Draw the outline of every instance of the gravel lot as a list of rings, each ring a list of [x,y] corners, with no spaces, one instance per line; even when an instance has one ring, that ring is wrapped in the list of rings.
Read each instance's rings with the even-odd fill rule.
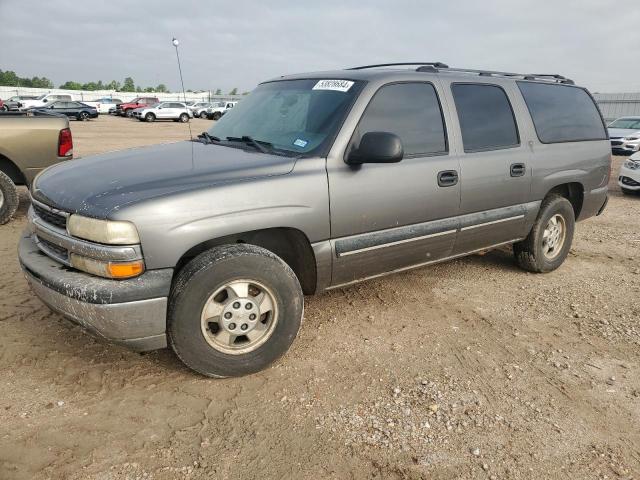
[[[288,354],[270,370],[242,379],[210,380],[189,373],[168,350],[141,355],[98,342],[44,307],[29,290],[16,261],[16,244],[25,223],[26,193],[16,220],[0,228],[0,479],[261,479],[270,478],[346,479],[546,479],[640,479],[640,197],[623,197],[615,187],[606,214],[579,224],[570,257],[560,269],[544,276],[520,272],[507,249],[384,278],[309,298],[300,335]],[[188,138],[188,126],[171,122],[150,124],[104,116],[92,122],[72,123],[76,156]],[[195,135],[208,127],[209,121],[196,119],[190,124]],[[614,157],[614,178],[621,160]]]

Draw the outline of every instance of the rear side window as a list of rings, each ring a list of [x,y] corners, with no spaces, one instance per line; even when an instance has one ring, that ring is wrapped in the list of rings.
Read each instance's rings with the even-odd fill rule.
[[[602,140],[607,138],[603,122],[595,103],[584,89],[566,85],[517,82],[530,113],[539,139],[542,143],[554,143],[593,140]]]
[[[442,153],[447,152],[447,147],[445,131],[441,109],[437,95],[433,85],[426,83],[400,83],[383,86],[378,90],[369,104],[359,123],[353,142],[356,146],[366,132],[388,132],[396,134],[402,141],[405,156]]]
[[[502,88],[496,85],[474,84],[452,84],[452,91],[460,124],[465,152],[469,152],[508,148],[519,145],[519,136],[512,108],[506,94]]]

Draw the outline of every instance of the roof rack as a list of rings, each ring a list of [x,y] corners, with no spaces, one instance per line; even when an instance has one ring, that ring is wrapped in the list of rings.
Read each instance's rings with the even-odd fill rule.
[[[403,62],[397,63],[375,64],[348,68],[347,70],[361,70],[374,68],[400,66],[417,66],[416,71],[421,72],[436,73],[440,71],[445,71],[465,73],[476,74],[483,76],[516,77],[526,80],[540,80],[573,85],[575,81],[558,74],[540,74],[526,73],[528,74],[487,70],[483,70],[460,68],[453,68],[441,62]]]
[[[423,65],[426,66],[435,68],[449,68],[448,65],[441,62],[403,62],[399,63],[395,63],[377,64],[361,66],[348,68],[347,70],[360,70],[374,68],[396,66],[402,66],[419,65],[421,69]]]
[[[517,73],[497,71],[460,68],[446,68],[446,71],[477,74],[480,76],[490,76],[513,77],[517,77],[526,80],[538,80],[551,81],[555,83],[570,84],[572,85],[576,83],[570,79],[558,74],[549,74]]]

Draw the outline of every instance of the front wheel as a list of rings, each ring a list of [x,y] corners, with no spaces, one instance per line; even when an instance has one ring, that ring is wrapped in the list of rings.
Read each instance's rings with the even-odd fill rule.
[[[0,225],[8,222],[17,210],[19,200],[16,186],[11,179],[4,173],[0,170]]]
[[[208,118],[207,117],[207,113],[208,112],[204,111],[200,113],[199,117],[202,119]]]
[[[185,113],[182,113],[179,117],[179,119],[178,120],[183,123],[185,123],[189,121],[189,115]]]
[[[537,273],[549,272],[558,268],[565,260],[571,247],[575,226],[575,215],[572,204],[564,197],[557,195],[549,195],[543,201],[538,216],[530,233],[524,240],[514,244],[513,248],[517,263],[525,270]]]
[[[156,118],[154,114],[152,113],[147,113],[145,116],[145,120],[148,122],[154,122]]]
[[[78,115],[77,119],[80,121],[85,121],[89,119],[89,113],[87,112],[80,112]]]
[[[263,248],[246,244],[236,244],[216,247],[196,257],[181,270],[176,279],[170,295],[168,322],[168,337],[170,345],[183,363],[193,370],[207,376],[214,377],[242,376],[262,370],[280,357],[286,352],[297,335],[303,315],[303,294],[297,278],[289,266],[275,254]]]
[[[126,110],[125,111],[125,116],[131,118],[133,115],[133,111],[132,109],[128,109]]]
[[[216,121],[217,121],[221,118],[222,114],[219,112],[214,112],[212,116],[212,119]]]

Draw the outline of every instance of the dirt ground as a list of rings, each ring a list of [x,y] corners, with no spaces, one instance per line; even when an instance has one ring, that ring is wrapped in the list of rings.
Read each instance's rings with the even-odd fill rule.
[[[300,335],[287,355],[272,368],[248,378],[209,380],[187,371],[168,350],[141,355],[98,342],[45,307],[28,289],[16,259],[16,247],[27,209],[25,193],[16,219],[0,230],[0,479],[431,479],[640,479],[640,197],[623,197],[615,187],[606,214],[579,224],[571,254],[561,269],[546,275],[529,274],[517,269],[507,249],[379,279],[306,299],[306,312]],[[188,126],[172,123],[144,124],[120,118],[103,117],[87,123],[72,123],[76,156],[188,137]],[[195,135],[210,125],[210,121],[195,120],[190,124]],[[614,178],[621,159],[614,158]]]

